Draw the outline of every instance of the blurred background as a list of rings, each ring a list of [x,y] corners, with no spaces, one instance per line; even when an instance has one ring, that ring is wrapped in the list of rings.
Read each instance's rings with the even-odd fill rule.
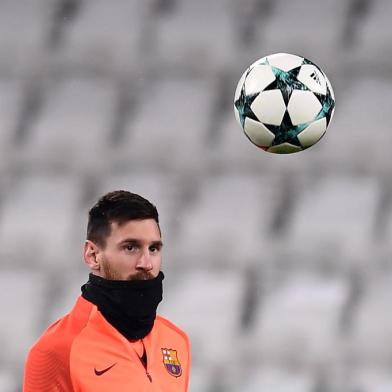
[[[89,274],[81,255],[89,207],[105,192],[123,188],[143,195],[156,204],[161,216],[164,244],[165,299],[158,310],[188,332],[194,350],[190,392],[388,392],[392,390],[392,272],[390,240],[392,232],[392,130],[389,122],[392,98],[392,1],[379,0],[0,0],[0,392],[21,392],[26,352],[47,326],[71,308]],[[233,118],[233,92],[243,71],[256,59],[279,51],[302,55],[324,68],[336,94],[336,112],[325,138],[306,152],[283,156],[265,153],[250,144]]]

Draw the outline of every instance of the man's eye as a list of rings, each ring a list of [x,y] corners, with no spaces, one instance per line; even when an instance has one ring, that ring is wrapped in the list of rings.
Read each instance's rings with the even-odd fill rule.
[[[129,251],[131,251],[135,250],[135,246],[133,245],[126,245],[125,249]]]
[[[149,248],[150,250],[150,252],[154,253],[158,251],[160,249],[157,247],[153,246]]]

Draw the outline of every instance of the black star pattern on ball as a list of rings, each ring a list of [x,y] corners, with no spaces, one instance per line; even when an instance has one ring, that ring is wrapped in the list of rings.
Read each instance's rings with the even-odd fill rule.
[[[292,145],[297,146],[303,148],[298,138],[299,133],[303,131],[310,123],[299,124],[295,126],[293,125],[287,109],[280,125],[273,125],[264,123],[264,126],[268,128],[275,136],[272,145],[278,145],[284,143],[289,143]]]
[[[318,65],[309,60],[304,58],[302,64],[303,65],[311,65],[315,67],[322,75],[323,73],[323,72]]]
[[[273,90],[278,89],[281,91],[286,107],[294,90],[310,91],[308,87],[300,81],[297,78],[301,68],[302,64],[299,66],[294,68],[289,71],[285,71],[270,65],[273,72],[275,76],[275,80],[265,87],[263,91]],[[269,64],[267,59],[266,64]]]
[[[241,123],[242,128],[244,128],[246,117],[256,121],[260,121],[259,120],[254,113],[251,108],[253,102],[260,93],[260,92],[248,95],[246,94],[245,87],[245,81],[242,86],[241,91],[239,98],[235,102],[235,106],[238,111]],[[251,70],[249,69],[244,80],[245,80]]]
[[[314,92],[314,94],[320,103],[322,107],[320,111],[314,120],[318,120],[324,117],[326,118],[326,125],[328,126],[330,122],[334,106],[335,106],[335,102],[332,96],[332,94],[328,86],[327,84],[327,92],[325,95]]]

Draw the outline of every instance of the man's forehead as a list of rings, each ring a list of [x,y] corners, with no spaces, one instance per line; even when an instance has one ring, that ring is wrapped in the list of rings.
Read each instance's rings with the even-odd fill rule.
[[[151,240],[157,240],[161,238],[159,227],[157,223],[154,219],[142,219],[140,220],[129,220],[125,222],[111,222],[111,235],[118,237],[131,237],[137,239],[138,237],[143,238],[151,238]]]

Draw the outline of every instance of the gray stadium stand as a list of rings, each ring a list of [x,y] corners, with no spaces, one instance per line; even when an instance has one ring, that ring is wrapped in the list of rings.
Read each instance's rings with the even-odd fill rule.
[[[207,79],[182,79],[166,78],[157,80],[147,80],[141,92],[141,104],[136,110],[127,128],[121,148],[115,152],[118,159],[137,167],[141,164],[157,168],[177,171],[187,169],[201,171],[206,163],[204,156],[206,149],[206,142],[208,127],[214,95],[214,91]]]
[[[16,72],[23,76],[24,73],[29,71],[45,53],[45,48],[49,31],[52,8],[53,3],[49,0],[21,0],[17,1],[11,0],[2,0],[0,6],[1,10],[0,15],[0,64],[3,70],[10,72]]]
[[[0,222],[0,236],[2,259],[4,264],[15,265],[42,266],[46,269],[53,270],[62,269],[72,253],[70,246],[75,215],[81,197],[80,190],[80,185],[77,178],[53,175],[49,176],[36,174],[31,176],[22,176],[16,181],[8,186],[2,206],[2,218]]]
[[[389,103],[392,97],[391,86],[376,72],[369,75],[356,74],[351,75],[348,69],[346,77],[337,79],[336,97],[337,101],[335,115],[325,137],[320,143],[320,149],[314,152],[310,150],[312,156],[318,165],[327,165],[334,170],[364,173],[381,172],[389,165],[390,155],[389,147],[392,142],[389,126],[386,120],[389,116]],[[344,84],[339,87],[340,83]]]
[[[358,30],[358,43],[356,47],[348,53],[347,60],[350,64],[358,62],[371,73],[387,72],[390,67],[390,60],[392,53],[390,42],[392,38],[392,30],[388,28],[390,21],[390,16],[392,12],[392,5],[390,1],[386,0],[369,1],[369,11],[366,17],[362,20]]]
[[[357,361],[365,366],[371,367],[377,364],[387,364],[392,352],[390,345],[385,344],[388,340],[392,333],[392,322],[388,315],[392,274],[389,269],[385,270],[380,269],[378,273],[368,273],[366,282],[367,284],[365,295],[356,313],[350,341],[352,346],[351,351],[360,359]]]
[[[11,370],[13,365],[19,370],[24,361],[27,351],[39,334],[39,327],[40,319],[44,312],[45,278],[39,270],[35,272],[27,268],[19,269],[2,268],[0,271],[0,284],[2,291],[8,294],[0,296],[0,303],[2,311],[2,316],[0,320],[1,344],[2,349],[0,356],[1,369]],[[4,382],[8,382],[6,375]]]
[[[282,0],[274,2],[273,12],[275,16],[270,18],[257,26],[259,32],[256,33],[258,39],[256,42],[261,43],[264,53],[259,52],[259,57],[274,53],[285,52],[296,54],[305,57],[314,62],[323,68],[326,67],[326,72],[336,65],[336,58],[339,58],[342,35],[346,14],[347,3],[336,0],[329,0],[321,2],[310,2],[306,0],[299,0],[288,2]]]
[[[241,384],[241,390],[245,392],[267,392],[271,391],[280,392],[314,392],[312,387],[314,382],[311,373],[308,373],[299,371],[284,369],[269,367],[271,368],[254,369]],[[247,380],[253,380],[250,382]]]
[[[81,171],[105,166],[105,159],[107,146],[110,142],[109,136],[113,119],[115,91],[114,83],[109,80],[94,80],[75,77],[57,82],[49,83],[43,110],[41,114],[30,129],[30,140],[22,151],[22,158],[26,164],[41,167],[48,165],[59,168],[66,168]]]
[[[0,79],[0,130],[1,128],[0,137],[0,163],[3,170],[10,160],[12,160],[11,152],[15,137],[14,133],[18,122],[18,117],[22,102],[23,97],[21,84],[19,80]]]
[[[98,68],[107,70],[128,68],[137,71],[142,64],[140,55],[144,50],[144,35],[149,2],[141,2],[136,0],[128,1],[114,0],[109,2],[105,0],[89,0],[81,2],[77,16],[67,27],[64,34],[64,46],[60,52],[59,57],[69,64],[90,69]]]
[[[189,206],[182,216],[179,238],[184,261],[190,255],[200,263],[208,266],[212,260],[217,263],[222,263],[240,268],[248,263],[261,258],[271,227],[279,191],[279,183],[272,178],[256,180],[253,176],[239,173],[226,176],[216,176],[212,175],[202,180],[192,206]]]
[[[391,390],[392,386],[392,379],[390,373],[388,369],[382,371],[369,367],[371,368],[363,368],[354,375],[354,380],[351,381],[350,386],[351,390],[355,391],[366,392],[387,392]]]
[[[156,35],[154,39],[154,50],[159,65],[169,69],[173,67],[183,68],[185,72],[201,72],[212,73],[218,71],[237,58],[236,53],[240,49],[235,45],[237,41],[234,16],[231,12],[233,3],[229,0],[205,1],[197,1],[188,0],[177,2],[176,8],[169,14],[156,19]]]
[[[203,366],[196,366],[198,365],[192,367],[192,376],[190,380],[190,386],[189,388],[190,392],[196,392],[202,390],[208,390],[210,387],[210,373],[208,369],[203,368]]]
[[[338,276],[325,277],[318,273],[300,272],[298,268],[297,271],[286,277],[275,277],[275,283],[271,282],[270,286],[274,288],[267,291],[256,313],[256,318],[250,340],[254,344],[250,349],[253,355],[268,363],[275,363],[279,366],[286,366],[293,362],[306,369],[321,363],[334,363],[339,340],[338,327],[340,314],[348,293],[348,286],[344,279]]]
[[[16,377],[11,373],[13,372],[2,369],[0,372],[0,390],[5,391],[16,391],[18,385],[16,381]]]
[[[343,176],[328,176],[311,177],[298,187],[298,195],[288,227],[289,237],[286,245],[294,250],[308,252],[315,254],[323,252],[328,255],[329,250],[337,249],[347,257],[357,256],[371,246],[375,215],[380,195],[380,189],[377,180],[373,178],[353,177],[348,180]]]

